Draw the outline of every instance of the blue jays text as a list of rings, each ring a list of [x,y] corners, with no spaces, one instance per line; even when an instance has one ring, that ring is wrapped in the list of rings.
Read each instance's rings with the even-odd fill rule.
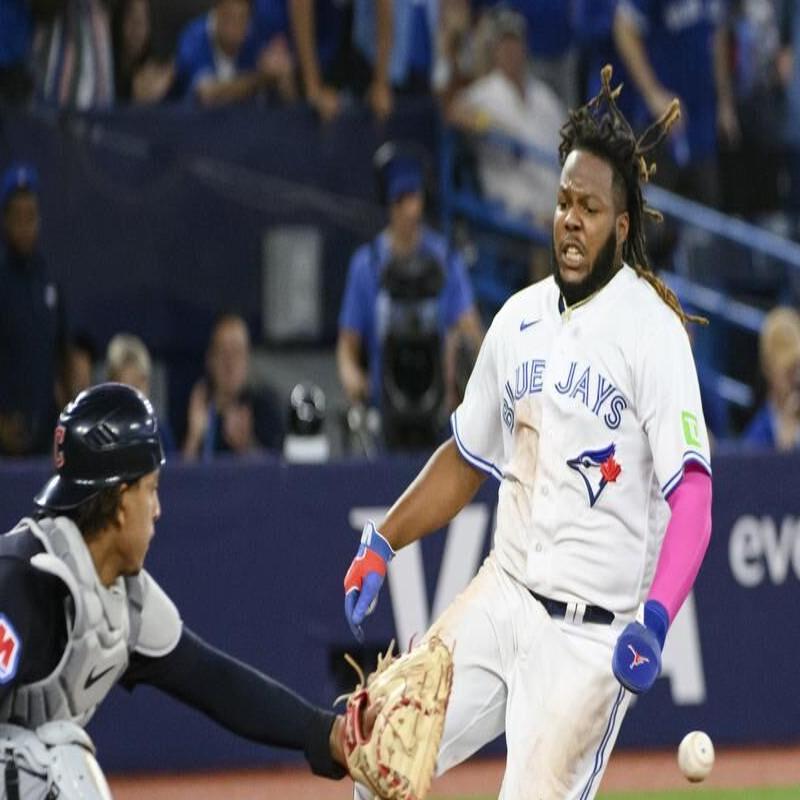
[[[579,402],[592,413],[603,421],[608,429],[617,430],[622,422],[622,413],[628,406],[628,401],[613,383],[595,369],[588,365],[582,365],[571,360],[566,375],[553,385],[557,393]],[[510,379],[505,384],[502,412],[503,420],[509,430],[513,432],[515,403],[526,395],[540,393],[543,388],[546,365],[545,359],[532,359],[522,363],[515,368],[514,384]]]

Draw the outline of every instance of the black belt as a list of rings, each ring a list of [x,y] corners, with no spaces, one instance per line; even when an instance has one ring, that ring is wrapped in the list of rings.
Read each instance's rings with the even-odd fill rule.
[[[587,604],[581,622],[609,625],[613,622],[615,617],[614,613],[607,610],[601,607]],[[568,605],[566,602],[556,600],[545,597],[531,590],[529,590],[533,597],[542,604],[551,617],[561,619],[567,617]]]

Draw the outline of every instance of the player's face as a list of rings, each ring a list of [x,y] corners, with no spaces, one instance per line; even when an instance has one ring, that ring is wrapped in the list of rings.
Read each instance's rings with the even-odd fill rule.
[[[217,42],[224,53],[230,57],[234,57],[239,51],[245,40],[250,20],[250,6],[248,0],[222,0],[215,6]]]
[[[20,191],[9,200],[4,213],[3,220],[5,237],[12,250],[21,255],[26,256],[31,256],[37,245],[39,233],[39,214],[38,201],[36,195],[27,191]]]
[[[120,502],[120,528],[115,539],[121,564],[120,573],[124,575],[134,575],[141,571],[149,545],[155,531],[154,526],[161,513],[158,491],[160,469],[144,476],[134,483],[123,487]]]
[[[576,150],[569,154],[562,170],[553,225],[553,247],[557,282],[570,294],[581,295],[581,289],[596,284],[602,285],[600,272],[608,272],[608,278],[620,263],[621,246],[627,237],[629,221],[627,212],[618,213],[614,199],[612,168],[606,161],[586,151]]]

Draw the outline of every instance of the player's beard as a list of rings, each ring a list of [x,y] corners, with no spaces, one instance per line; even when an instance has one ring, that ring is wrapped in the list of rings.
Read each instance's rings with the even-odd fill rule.
[[[555,249],[555,241],[551,244],[551,265],[555,280],[567,305],[571,306],[590,296],[608,283],[617,271],[620,265],[617,256],[617,241],[616,230],[612,229],[606,241],[595,258],[588,275],[582,280],[576,283],[564,281],[561,275]]]

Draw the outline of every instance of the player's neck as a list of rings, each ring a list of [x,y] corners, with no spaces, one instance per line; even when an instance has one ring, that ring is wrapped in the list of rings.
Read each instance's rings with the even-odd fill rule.
[[[107,588],[115,582],[121,573],[121,562],[118,556],[114,541],[116,530],[106,529],[93,535],[85,541],[93,562],[100,583]]]

